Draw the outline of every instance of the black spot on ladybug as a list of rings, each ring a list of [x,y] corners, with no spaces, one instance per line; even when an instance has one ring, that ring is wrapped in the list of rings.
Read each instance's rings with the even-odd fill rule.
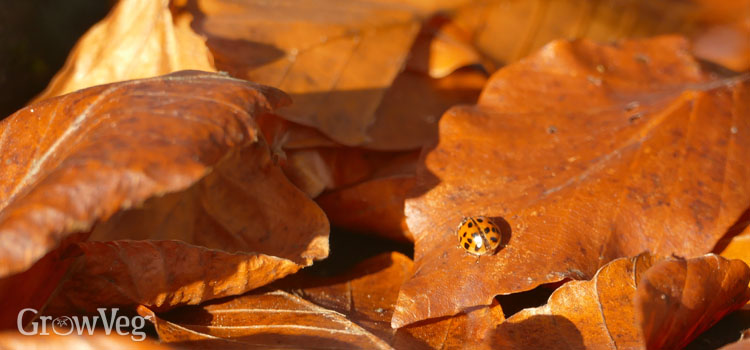
[[[463,232],[463,237],[466,237],[467,233],[468,232]]]
[[[469,244],[473,243],[472,239],[470,238],[468,238],[467,241]]]
[[[497,242],[498,240],[498,238],[494,236],[489,239],[493,242]]]
[[[465,249],[469,249],[470,246],[469,243],[464,243],[464,247]]]
[[[494,227],[492,228],[492,232],[493,232],[497,233],[497,229]]]
[[[484,221],[480,218],[476,219],[477,221],[477,222],[481,223]]]
[[[480,249],[479,245],[478,247],[477,245],[474,249],[475,252],[478,252]]]
[[[472,222],[469,222],[468,225],[469,229],[470,228],[473,226]]]
[[[489,233],[490,231],[490,229],[489,228],[485,228],[484,231],[485,233]]]

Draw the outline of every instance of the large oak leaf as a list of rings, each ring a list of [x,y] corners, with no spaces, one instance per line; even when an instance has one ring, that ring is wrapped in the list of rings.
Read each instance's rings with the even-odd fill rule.
[[[162,77],[94,87],[34,104],[5,119],[0,126],[1,168],[0,195],[0,270],[4,323],[16,322],[14,310],[42,304],[74,256],[82,255],[57,294],[75,302],[72,306],[89,310],[102,305],[143,303],[160,307],[199,302],[214,297],[240,293],[308,265],[328,254],[328,223],[321,209],[288,181],[273,161],[253,119],[286,101],[286,96],[277,90],[219,75],[200,72],[182,72]],[[194,268],[184,268],[187,263],[199,265]],[[66,247],[78,241],[81,246]]]
[[[407,224],[415,237],[415,275],[403,286],[392,324],[397,327],[427,318],[453,314],[476,305],[488,305],[494,296],[528,290],[538,285],[568,278],[591,278],[598,268],[611,260],[649,250],[657,254],[691,256],[708,252],[750,204],[750,165],[745,158],[750,149],[750,84],[747,76],[715,81],[701,70],[687,52],[687,43],[675,37],[663,37],[601,46],[588,41],[553,42],[534,55],[496,73],[486,87],[477,106],[458,107],[448,111],[440,122],[439,143],[427,153],[418,183],[424,194],[406,201]],[[454,230],[463,217],[477,215],[491,216],[504,231],[506,244],[493,255],[477,259],[458,247]]]

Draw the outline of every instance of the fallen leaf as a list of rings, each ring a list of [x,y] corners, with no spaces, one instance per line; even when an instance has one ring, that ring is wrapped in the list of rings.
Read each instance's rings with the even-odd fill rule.
[[[712,255],[689,259],[655,257],[648,254],[643,254],[630,258],[622,258],[614,260],[600,269],[590,281],[570,281],[552,293],[547,304],[538,308],[522,310],[498,326],[494,346],[501,349],[549,348],[570,349],[675,349],[684,347],[691,340],[726,314],[742,306],[750,297],[750,289],[746,286],[750,278],[750,269],[742,262],[735,260],[731,261]],[[670,343],[662,342],[669,339]]]
[[[63,282],[55,296],[46,307],[46,314],[62,315],[69,314],[93,314],[101,306],[134,308],[139,303],[150,305],[153,309],[169,309],[178,305],[196,305],[203,301],[231,295],[237,295],[256,288],[297,271],[303,266],[285,258],[252,252],[230,252],[193,245],[180,241],[148,241],[85,242],[79,245],[84,254],[73,266],[69,278]]]
[[[699,17],[707,6],[700,6],[692,1],[671,1],[667,2],[602,0],[583,3],[548,0],[535,0],[533,1],[478,1],[457,9],[452,17],[455,26],[469,33],[473,44],[482,55],[492,60],[497,67],[515,62],[554,40],[584,38],[604,42],[609,42],[619,39],[650,37],[657,35],[679,33],[687,35],[696,31],[703,23]]]
[[[438,13],[425,22],[412,48],[407,67],[411,70],[425,74],[433,78],[443,78],[460,68],[476,64],[482,64],[484,59],[478,51],[473,47],[470,33],[461,28],[449,17],[442,13]]]
[[[410,259],[398,253],[385,253],[363,261],[342,276],[325,279],[314,279],[308,282],[295,285],[293,291],[306,299],[326,308],[340,312],[356,323],[385,340],[396,349],[471,349],[490,348],[492,344],[488,343],[490,331],[504,319],[502,308],[496,303],[489,307],[481,307],[466,313],[413,325],[399,329],[391,329],[390,322],[400,286],[409,277],[413,265]]]
[[[720,320],[709,329],[703,332],[683,349],[687,350],[718,349],[721,347],[740,340],[743,332],[750,328],[750,304],[747,304],[741,308],[728,314]]]
[[[712,26],[695,35],[693,47],[693,51],[697,57],[710,61],[715,62],[725,67],[738,71],[743,71],[750,70],[750,14],[745,20],[727,24],[723,23]],[[750,13],[750,8],[749,4],[747,13]]]
[[[698,335],[709,328],[727,314],[741,307],[750,300],[750,267],[740,260],[728,260],[712,254],[702,258],[688,259],[670,259],[660,263],[645,272],[636,292],[634,299],[636,318],[639,322],[647,349],[682,349]]]
[[[200,307],[185,308],[177,310],[171,315],[160,317],[144,306],[139,306],[137,310],[141,316],[148,317],[155,324],[160,340],[166,343],[175,343],[187,347],[198,348],[265,349],[273,347],[316,349],[392,349],[387,344],[377,337],[349,320],[339,313],[322,308],[296,296],[282,291],[274,291],[269,293],[244,295],[224,302],[214,303]],[[179,319],[177,323],[169,321],[170,318]]]
[[[290,122],[278,116],[271,114],[266,114],[258,118],[258,124],[263,133],[264,137],[269,141],[272,152],[279,157],[286,158],[284,150],[306,149],[320,147],[339,147],[340,145],[329,139],[313,128]]]
[[[476,69],[466,68],[439,79],[433,79],[419,73],[408,71],[401,73],[386,92],[375,114],[375,121],[368,129],[369,141],[363,143],[361,147],[374,150],[393,151],[420,149],[426,145],[433,144],[437,138],[437,127],[440,116],[451,107],[458,104],[475,103],[487,80],[486,74]]]
[[[115,82],[156,76],[189,69],[208,71],[215,71],[211,54],[205,45],[204,39],[194,33],[190,27],[192,19],[188,16],[173,17],[169,9],[170,0],[120,0],[107,17],[90,29],[79,41],[69,55],[65,64],[42,93],[36,97],[35,101],[64,94],[92,86]]]
[[[363,149],[338,146],[339,147],[324,147],[284,150],[285,160],[281,164],[287,177],[298,187],[312,198],[316,197],[326,190],[333,190],[354,185],[378,176],[378,173],[392,166],[391,163],[405,155],[413,154],[413,152],[388,152],[372,151]]]
[[[484,73],[468,69],[453,74],[443,79],[432,79],[413,72],[403,72],[388,91],[385,99],[378,109],[376,123],[370,127],[369,132],[374,138],[359,148],[348,148],[335,144],[331,147],[331,142],[312,132],[311,129],[287,122],[287,124],[272,120],[265,123],[264,135],[272,134],[271,138],[274,142],[273,148],[285,161],[281,164],[290,180],[313,199],[326,190],[335,190],[348,185],[366,180],[369,172],[384,163],[379,161],[372,165],[363,164],[361,155],[378,154],[361,148],[393,152],[405,149],[418,149],[425,145],[435,142],[437,135],[437,123],[440,115],[452,105],[466,102],[475,101],[481,88],[486,80]],[[400,156],[397,152],[392,155],[381,153],[377,158]]]
[[[447,80],[439,81],[417,72],[403,72],[423,20],[429,15],[423,6],[412,7],[386,1],[275,1],[271,3],[256,1],[239,3],[222,0],[203,0],[186,6],[185,10],[195,17],[194,30],[207,38],[207,44],[216,59],[216,67],[237,77],[280,88],[292,96],[295,104],[278,112],[283,118],[317,129],[339,144],[383,150],[404,150],[421,148],[433,135],[438,117],[453,103],[469,103],[474,101],[485,77],[477,72],[463,72],[448,80],[448,75],[472,59],[463,57],[476,53],[467,45],[449,45],[439,40],[437,45],[448,57],[433,70],[440,70],[439,77]],[[434,42],[426,33],[421,46]]]
[[[362,262],[343,275],[323,279],[297,275],[276,283],[272,286],[289,290],[292,294],[281,290],[243,295],[224,301],[216,301],[200,306],[182,307],[158,316],[145,307],[139,307],[141,316],[153,316],[161,341],[187,346],[204,347],[211,345],[235,343],[239,346],[260,347],[273,345],[282,347],[303,348],[374,348],[427,349],[489,348],[486,336],[505,318],[499,305],[480,308],[469,313],[399,329],[391,329],[390,321],[400,285],[410,274],[412,267],[410,259],[398,253],[385,253]],[[311,343],[310,336],[316,336],[319,343]]]
[[[476,106],[451,108],[441,119],[438,145],[427,153],[423,167],[418,169],[417,190],[423,194],[406,201],[407,224],[415,239],[415,274],[402,288],[392,326],[398,327],[428,318],[450,315],[478,305],[488,305],[495,295],[515,293],[560,280],[589,278],[607,261],[649,250],[656,254],[691,256],[708,252],[750,204],[750,164],[743,159],[750,149],[750,90],[747,76],[714,81],[689,57],[686,41],[673,37],[599,45],[588,41],[554,42],[532,56],[497,72],[486,86]],[[464,216],[490,216],[504,231],[506,244],[492,255],[477,259],[456,245],[455,229]]]
[[[268,149],[253,119],[286,101],[286,96],[277,90],[215,74],[196,72],[182,72],[162,77],[104,85],[45,100],[24,108],[0,123],[1,170],[0,197],[0,281],[4,317],[1,324],[15,324],[18,309],[42,305],[76,253],[71,244],[84,241],[152,240],[148,242],[83,243],[80,250],[86,255],[70,273],[72,290],[61,287],[61,296],[97,295],[102,298],[76,299],[76,306],[100,307],[123,299],[102,300],[119,293],[136,298],[128,303],[156,302],[161,307],[171,306],[166,302],[200,302],[205,298],[241,292],[328,256],[328,222],[319,207],[285,179],[280,169],[272,164]],[[201,270],[173,269],[160,263],[178,264],[188,258],[199,261],[211,256],[226,262],[226,266],[213,265],[216,271],[221,270],[227,276],[200,275]],[[140,294],[154,285],[168,288]],[[88,283],[107,289],[87,290]],[[13,284],[20,280],[29,280],[30,284]],[[110,267],[101,261],[119,262]],[[160,241],[181,240],[184,244]],[[218,285],[204,285],[204,279]]]
[[[406,241],[413,242],[413,238],[406,225],[404,214],[404,200],[410,196],[415,184],[415,168],[418,157],[418,153],[410,153],[394,159],[374,177],[354,185],[334,190],[320,196],[315,200],[321,207],[334,227],[342,228],[350,232],[374,234],[398,241]]]
[[[313,126],[337,142],[349,146],[360,145],[368,140],[367,129],[374,122],[375,112],[389,87],[403,67],[420,25],[419,17],[405,6],[363,1],[250,1],[241,3],[217,0],[202,0],[185,8],[195,17],[194,30],[207,38],[207,44],[214,56],[217,68],[240,78],[277,87],[290,94],[295,104],[278,112],[283,117],[303,125]]]
[[[721,251],[720,255],[728,259],[740,259],[750,266],[750,226],[747,226],[742,233],[732,238],[728,245]]]

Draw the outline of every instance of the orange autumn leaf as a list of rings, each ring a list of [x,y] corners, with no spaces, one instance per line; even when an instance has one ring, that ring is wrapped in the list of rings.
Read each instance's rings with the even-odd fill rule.
[[[490,1],[475,1],[467,5],[458,7],[451,16],[452,25],[461,29],[468,34],[477,51],[495,63],[491,68],[512,63],[528,55],[553,40],[585,38],[602,42],[632,38],[641,38],[667,34],[680,34],[692,37],[701,35],[705,29],[717,21],[725,23],[748,12],[750,5],[746,0],[710,1],[677,1],[657,2],[641,0],[632,1],[602,0],[590,1],[582,3],[550,0],[515,1]]]
[[[738,235],[733,237],[726,247],[724,247],[720,254],[722,256],[728,259],[739,259],[750,265],[750,226],[748,226]]]
[[[524,310],[514,315],[498,327],[495,337],[497,347],[503,349],[548,348],[573,349],[680,349],[726,314],[742,306],[750,297],[750,290],[747,285],[750,280],[750,267],[737,260],[728,260],[712,255],[689,259],[655,257],[648,254],[643,254],[630,258],[617,259],[602,267],[591,280],[568,282],[553,293],[545,306]]]
[[[358,326],[339,313],[319,307],[294,295],[281,291],[275,291],[262,294],[245,295],[222,302],[209,304],[197,309],[176,310],[172,317],[179,320],[174,322],[167,318],[158,316],[145,306],[139,306],[137,310],[141,316],[149,318],[155,325],[159,337],[162,342],[188,345],[197,348],[220,348],[265,349],[277,346],[312,349],[392,349],[379,338]]]
[[[419,153],[407,153],[401,156],[391,159],[389,164],[383,167],[368,179],[359,183],[330,191],[319,196],[316,201],[326,213],[333,226],[354,232],[374,234],[398,241],[414,241],[406,225],[404,214],[404,201],[411,195],[416,181],[415,170]]]
[[[208,298],[240,293],[308,265],[328,255],[328,223],[320,208],[285,179],[280,169],[272,163],[268,149],[253,119],[287,101],[285,95],[277,90],[215,74],[188,71],[160,77],[98,86],[36,103],[3,120],[0,125],[2,174],[0,212],[0,299],[7,310],[1,324],[15,324],[14,310],[42,305],[74,258],[83,254],[68,274],[71,279],[59,287],[58,296],[75,299],[74,308],[91,309],[102,305],[149,303],[163,308],[183,303],[198,303]],[[173,269],[183,259],[199,260],[213,258],[213,270]],[[118,262],[103,270],[103,261]],[[126,240],[148,240],[145,244]],[[295,223],[287,221],[294,214]]]
[[[418,16],[401,6],[362,1],[341,2],[312,0],[308,1],[252,1],[240,3],[216,0],[202,0],[190,5],[185,9],[195,17],[194,30],[207,38],[207,44],[215,58],[217,68],[228,72],[233,76],[277,87],[290,94],[296,103],[278,112],[286,118],[301,124],[315,127],[334,140],[345,145],[358,145],[368,140],[367,129],[374,121],[374,113],[388,88],[402,68],[419,27]]]
[[[376,119],[368,129],[369,140],[361,145],[365,148],[386,151],[393,151],[417,149],[435,142],[437,138],[437,124],[441,115],[451,107],[455,105],[475,102],[487,80],[486,74],[476,69],[466,68],[439,79],[433,79],[417,72],[406,71],[397,76],[392,85],[386,92],[383,99],[376,112]]]
[[[441,14],[437,14],[426,21],[416,40],[407,63],[408,69],[423,73],[434,78],[442,78],[450,74],[459,68],[481,63],[485,60],[472,44],[471,35],[448,16]]]
[[[530,57],[497,72],[485,88],[477,105],[453,108],[441,120],[438,146],[428,152],[416,186],[425,193],[406,201],[407,224],[414,235],[416,274],[403,286],[392,325],[398,327],[424,319],[454,314],[477,305],[488,305],[495,295],[515,293],[567,278],[580,279],[590,278],[600,266],[614,259],[648,250],[658,254],[696,255],[708,252],[750,204],[750,164],[743,159],[750,149],[750,85],[746,76],[718,81],[702,71],[687,52],[686,41],[672,37],[599,45],[588,41],[554,42]],[[474,263],[476,259],[457,246],[455,228],[464,216],[488,216],[509,229],[508,245]]]
[[[750,267],[740,260],[728,260],[712,254],[704,257],[691,259],[669,259],[656,265],[644,273],[634,297],[636,316],[642,331],[644,342],[647,349],[682,349],[696,336],[709,328],[727,314],[741,307],[750,300]]]
[[[37,101],[75,91],[84,88],[113,82],[157,76],[181,70],[193,69],[207,71],[215,71],[211,54],[206,47],[203,39],[190,30],[191,17],[187,16],[173,17],[169,9],[170,0],[120,0],[107,17],[93,27],[82,37],[69,55],[64,67],[58,72],[44,91],[34,99]]]
[[[389,326],[400,284],[411,274],[412,261],[399,253],[385,253],[362,262],[343,275],[324,279],[294,276],[287,280],[280,281],[276,286],[291,290],[292,294],[280,290],[254,293],[202,305],[179,308],[158,316],[148,309],[140,306],[139,313],[143,316],[152,316],[162,342],[199,347],[222,347],[233,343],[250,348],[268,346],[315,348],[334,348],[459,349],[469,346],[473,348],[489,348],[489,334],[503,319],[502,309],[497,305],[489,308],[480,308],[467,314],[395,330]],[[308,337],[316,337],[313,343]]]
[[[505,320],[501,307],[495,303],[489,307],[482,307],[463,314],[422,323],[399,329],[391,329],[390,323],[401,284],[409,277],[413,267],[412,261],[399,253],[385,253],[364,261],[341,276],[321,280],[317,279],[303,283],[287,285],[306,299],[325,307],[343,313],[350,319],[379,336],[397,349],[439,349],[492,348],[489,335],[496,325]]]
[[[216,59],[216,67],[234,76],[280,88],[292,96],[295,104],[279,110],[278,114],[291,121],[315,128],[338,143],[348,146],[361,146],[375,149],[402,150],[419,148],[433,135],[436,120],[451,103],[468,103],[473,101],[484,79],[480,75],[464,73],[450,80],[449,84],[459,84],[458,89],[446,89],[449,85],[415,72],[403,72],[421,25],[430,10],[420,6],[413,7],[386,1],[276,1],[272,2],[254,1],[240,3],[221,0],[200,0],[177,10],[191,14],[195,19],[192,28],[207,39],[207,45]],[[402,103],[405,92],[409,96],[429,96],[421,103],[411,105]],[[449,69],[442,69],[441,77],[445,77],[463,63],[456,63]]]
[[[389,168],[393,168],[393,164],[400,164],[399,160],[414,154],[414,152],[384,152],[337,146],[339,147],[324,147],[293,149],[284,151],[284,161],[280,162],[289,179],[312,198],[316,197],[326,190],[333,190],[354,185],[370,179],[378,177],[380,173],[387,172]]]

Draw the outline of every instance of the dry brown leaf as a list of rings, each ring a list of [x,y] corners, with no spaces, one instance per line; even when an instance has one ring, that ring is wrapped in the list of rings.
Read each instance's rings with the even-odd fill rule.
[[[693,50],[697,57],[714,62],[736,71],[743,71],[750,70],[750,14],[747,21],[729,24],[721,24],[708,28],[695,37]]]
[[[207,38],[207,44],[216,59],[216,67],[234,76],[280,88],[292,96],[295,104],[278,112],[284,117],[301,124],[315,127],[337,142],[350,146],[362,144],[368,140],[367,130],[375,120],[375,113],[386,91],[402,68],[420,24],[418,17],[408,7],[364,1],[349,1],[345,2],[312,0],[300,1],[250,1],[241,3],[217,0],[202,0],[188,6],[188,10],[195,18],[193,29]]]
[[[415,184],[415,169],[419,153],[408,153],[393,159],[372,178],[352,186],[337,189],[319,196],[316,201],[326,213],[332,225],[353,232],[376,234],[393,240],[413,242],[413,238],[406,225],[404,214],[404,201],[411,193]]]
[[[198,246],[175,240],[167,241],[138,241],[87,242],[79,244],[83,255],[73,266],[69,278],[65,280],[46,308],[45,313],[61,315],[73,313],[91,314],[104,305],[112,307],[133,307],[140,303],[149,305],[155,309],[168,309],[178,305],[196,305],[203,301],[231,295],[237,295],[298,271],[301,266],[290,260],[269,253],[265,254],[251,252],[230,252]]]
[[[162,344],[150,339],[146,339],[139,341],[133,341],[130,335],[126,336],[118,335],[114,334],[106,335],[102,332],[97,332],[92,335],[87,334],[81,335],[74,334],[68,335],[58,335],[50,332],[49,335],[37,335],[35,336],[23,335],[16,331],[5,331],[0,334],[0,347],[4,350],[43,350],[56,349],[79,350],[104,349],[113,350],[159,350],[180,349],[180,347]]]
[[[494,345],[500,349],[552,348],[561,349],[680,349],[726,314],[742,306],[750,297],[750,289],[746,286],[750,278],[750,269],[743,263],[737,260],[730,261],[714,255],[685,260],[678,258],[657,258],[644,253],[635,257],[616,259],[600,269],[592,280],[568,282],[553,293],[546,305],[538,308],[522,310],[498,326]]]
[[[609,260],[649,250],[657,254],[690,256],[707,253],[750,204],[750,164],[743,159],[750,150],[750,84],[747,76],[725,80],[710,80],[687,53],[686,41],[673,37],[663,37],[601,46],[588,41],[554,42],[529,58],[501,70],[492,77],[476,106],[450,109],[440,122],[439,145],[428,153],[416,186],[427,193],[406,201],[407,224],[415,237],[415,275],[402,288],[392,325],[398,327],[427,318],[446,316],[477,305],[488,305],[495,295],[519,292],[566,278],[587,279]],[[464,216],[491,216],[505,231],[506,246],[475,264],[476,258],[457,246],[455,229]]]
[[[269,142],[273,153],[277,156],[282,158],[286,158],[284,150],[288,150],[305,149],[321,147],[338,147],[339,145],[323,135],[316,129],[291,122],[272,114],[267,114],[258,119],[258,124],[264,136]]]
[[[475,54],[469,45],[457,43],[450,45],[453,32],[440,35],[445,40],[431,40],[428,34],[415,49],[433,43],[447,57],[435,67],[446,80],[442,81],[414,72],[403,72],[420,25],[426,14],[420,6],[413,7],[386,1],[277,1],[271,2],[255,1],[240,3],[221,0],[201,0],[184,8],[197,19],[192,27],[207,38],[207,44],[216,58],[216,67],[234,76],[280,88],[292,96],[295,104],[278,112],[281,116],[297,123],[313,127],[340,144],[384,150],[403,150],[420,148],[434,136],[435,124],[444,110],[454,103],[472,103],[486,78],[479,72],[463,72],[450,79],[446,76],[467,62],[466,56]],[[432,60],[430,53],[425,53],[430,57],[414,57],[411,61]]]
[[[321,209],[287,181],[279,168],[274,165],[253,118],[285,102],[287,97],[277,90],[219,75],[192,71],[162,77],[100,86],[36,103],[5,119],[0,125],[0,162],[5,165],[0,169],[0,292],[5,314],[1,324],[14,324],[18,309],[39,306],[57,284],[75,252],[66,250],[67,245],[85,240],[112,241],[132,239],[161,241],[178,239],[187,243],[154,242],[156,249],[137,249],[141,243],[124,242],[83,246],[84,257],[72,272],[72,285],[101,285],[96,279],[128,283],[108,286],[136,299],[129,304],[157,301],[164,308],[168,302],[199,302],[205,298],[241,292],[328,256],[328,223]],[[225,257],[226,282],[219,276],[202,276],[219,285],[205,286],[197,271],[171,269],[159,263],[179,264],[185,256],[207,257],[212,255]],[[72,297],[97,293],[101,296],[117,294],[109,290],[66,289],[63,285],[60,295]],[[139,293],[161,281],[171,289]],[[76,299],[76,307],[83,307],[87,301],[107,305],[105,300]],[[252,268],[274,271],[274,276],[252,274]],[[101,260],[123,262],[103,270]],[[195,294],[172,298],[173,294],[189,291]],[[108,301],[119,304],[122,298]]]
[[[392,316],[400,285],[408,278],[412,270],[412,261],[399,253],[385,253],[364,261],[342,276],[326,279],[313,279],[306,284],[296,285],[294,291],[314,303],[346,315],[350,319],[385,340],[396,349],[476,349],[491,348],[489,333],[498,324],[504,320],[502,309],[496,303],[490,307],[480,307],[468,313],[413,325],[396,330],[390,327],[390,320]]]
[[[405,199],[410,195],[415,183],[415,176],[412,174],[374,179],[346,188],[322,195],[315,200],[327,215],[332,225],[349,231],[370,234],[376,234],[393,240],[413,242],[413,238],[407,227],[403,213]]]
[[[740,259],[750,266],[750,227],[748,225],[742,233],[732,238],[728,245],[722,250],[720,255],[728,259]]]
[[[70,54],[63,68],[57,73],[48,86],[35,100],[36,101],[89,87],[113,82],[157,76],[187,69],[214,71],[213,59],[202,38],[195,34],[190,27],[192,19],[188,16],[173,17],[169,9],[169,0],[120,0],[107,17],[89,30],[80,40]]]
[[[740,260],[728,260],[712,254],[701,258],[689,259],[669,259],[658,264],[645,272],[636,292],[634,299],[636,318],[639,322],[647,349],[682,349],[695,337],[709,328],[727,314],[741,307],[750,300],[750,267]]]
[[[296,185],[311,197],[316,197],[325,190],[333,190],[352,185],[377,177],[382,173],[392,167],[391,163],[395,163],[397,167],[401,164],[397,159],[411,156],[415,152],[388,152],[372,151],[359,148],[340,147],[332,147],[288,150],[284,152],[286,159],[281,164],[287,177]]]
[[[470,34],[460,27],[449,17],[441,14],[437,14],[425,22],[412,48],[407,65],[408,69],[428,75],[434,78],[440,78],[445,77],[462,67],[483,63],[484,59],[472,44]]]
[[[518,60],[553,40],[563,39],[586,38],[603,42],[626,38],[647,37],[662,34],[680,33],[687,34],[693,33],[701,24],[699,16],[704,8],[690,1],[675,1],[657,2],[640,0],[636,1],[601,0],[582,3],[567,1],[544,0],[522,1],[495,1],[479,1],[458,9],[453,19],[457,26],[470,33],[473,43],[482,54],[493,60],[498,67]]]
[[[437,126],[441,115],[452,106],[460,104],[475,103],[487,80],[486,74],[475,69],[468,68],[460,70],[440,79],[433,79],[419,73],[408,71],[401,73],[386,92],[375,114],[376,118],[374,122],[368,129],[370,140],[364,143],[362,147],[375,150],[392,151],[419,149],[426,145],[433,144],[437,138]]]
[[[400,284],[408,278],[412,268],[412,261],[399,253],[385,253],[362,262],[344,275],[328,278],[311,278],[307,276],[294,276],[278,282],[273,286],[291,290],[294,295],[278,290],[261,294],[255,293],[220,302],[211,302],[206,305],[179,308],[155,318],[161,341],[195,347],[222,346],[234,343],[238,346],[260,347],[273,345],[285,348],[360,348],[435,349],[489,348],[488,335],[503,318],[501,306],[479,308],[469,313],[395,330],[390,327],[390,320]],[[138,310],[142,316],[153,316],[152,311],[142,307]],[[321,343],[312,343],[305,336],[316,335]],[[275,343],[268,342],[272,338]]]
[[[275,291],[267,293],[245,295],[221,302],[197,307],[191,307],[175,310],[171,315],[157,316],[149,309],[143,306],[138,307],[138,313],[154,322],[161,341],[167,343],[176,343],[185,347],[195,348],[248,349],[288,348],[301,349],[392,349],[384,341],[349,320],[340,313],[322,308],[294,295],[281,291]],[[171,322],[172,318],[180,321]]]

